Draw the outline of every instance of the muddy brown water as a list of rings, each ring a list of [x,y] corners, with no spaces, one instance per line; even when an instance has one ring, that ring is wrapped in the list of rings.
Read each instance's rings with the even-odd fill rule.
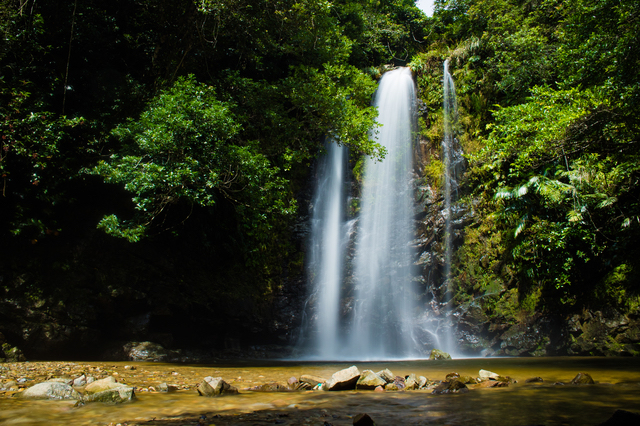
[[[212,365],[195,365],[148,363],[72,363],[66,374],[84,371],[89,374],[115,375],[118,380],[138,388],[136,401],[118,405],[94,403],[76,407],[72,401],[43,401],[25,400],[10,392],[0,395],[0,423],[10,425],[195,425],[199,424],[212,425],[353,425],[353,417],[360,413],[368,413],[378,425],[596,425],[607,420],[617,408],[640,413],[640,358],[567,358],[486,358],[443,361],[415,361],[328,363],[294,362],[240,362]],[[476,377],[481,368],[518,380],[506,388],[473,389],[463,394],[433,395],[428,391],[386,392],[360,391],[325,392],[319,391],[269,393],[241,390],[256,385],[275,381],[285,383],[289,378],[309,374],[329,378],[334,372],[352,365],[375,371],[387,368],[397,375],[404,376],[413,373],[435,380],[443,380],[446,374],[453,372]],[[213,398],[199,397],[194,387],[206,376],[219,376],[240,389],[240,394]],[[5,381],[23,376],[32,382],[43,381],[42,368],[49,368],[47,363],[34,363],[31,370],[25,368],[19,373],[0,369]],[[568,383],[580,372],[588,372],[597,383],[592,385],[572,385]],[[153,392],[162,382],[178,386],[181,390],[169,393]],[[530,377],[542,377],[543,383],[524,383]],[[65,375],[65,369],[51,367],[54,375]],[[125,369],[125,365],[134,366],[135,370]]]

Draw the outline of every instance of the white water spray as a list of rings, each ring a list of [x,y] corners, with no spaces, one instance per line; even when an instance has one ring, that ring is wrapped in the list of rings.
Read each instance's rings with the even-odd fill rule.
[[[414,239],[413,214],[413,195],[411,186],[412,152],[412,135],[414,120],[415,90],[411,72],[407,67],[385,73],[382,78],[374,102],[379,114],[378,119],[382,126],[374,137],[388,151],[385,158],[381,163],[368,158],[365,167],[354,269],[356,285],[354,314],[346,347],[348,357],[360,359],[414,358],[420,355],[412,337],[415,295],[412,267],[414,255],[409,243]]]
[[[327,152],[319,165],[319,180],[313,204],[312,221],[312,245],[311,249],[313,278],[315,282],[315,292],[317,299],[315,345],[314,351],[317,357],[324,359],[332,359],[339,349],[339,339],[341,296],[341,289],[343,281],[344,251],[347,235],[344,229],[345,207],[345,193],[344,189],[347,155],[346,148],[330,141],[326,146]]]
[[[451,314],[448,310],[453,290],[451,278],[452,273],[453,241],[453,224],[455,213],[451,203],[457,199],[458,175],[464,166],[462,152],[456,139],[456,131],[458,119],[457,101],[454,81],[449,71],[449,61],[445,60],[443,67],[443,98],[444,132],[443,148],[444,154],[444,191],[445,241],[444,271],[443,278],[446,290],[443,301],[445,308],[447,331],[444,335],[444,348],[447,352],[454,353],[455,349],[452,339],[452,321]]]
[[[452,225],[452,186],[455,182],[455,170],[453,166],[454,146],[454,127],[457,121],[457,102],[454,82],[448,67],[449,61],[445,59],[443,74],[443,92],[444,134],[443,146],[445,165],[444,187],[445,215],[445,260],[444,281],[450,286],[452,254],[453,250]]]
[[[345,304],[353,306],[351,319],[347,319],[341,313],[347,289],[343,289],[346,252],[346,247],[354,230],[354,221],[346,222],[346,198],[344,189],[346,174],[346,149],[331,143],[327,145],[327,155],[319,162],[318,182],[312,208],[311,260],[310,277],[315,291],[311,298],[315,307],[311,342],[304,342],[308,358],[328,360],[374,360],[421,357],[420,344],[413,332],[416,297],[412,269],[414,254],[410,244],[414,238],[413,219],[413,194],[411,185],[412,153],[412,135],[415,111],[415,90],[410,69],[403,68],[385,73],[381,80],[374,102],[379,111],[378,121],[383,126],[372,135],[388,152],[382,162],[368,159],[365,166],[360,213],[357,226],[356,251],[353,268],[355,286],[352,290],[353,299]]]

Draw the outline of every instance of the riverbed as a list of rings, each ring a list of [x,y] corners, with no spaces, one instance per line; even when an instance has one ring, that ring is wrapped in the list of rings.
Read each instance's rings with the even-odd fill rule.
[[[379,426],[386,425],[596,425],[605,421],[618,409],[640,413],[640,358],[564,358],[484,358],[443,361],[410,361],[327,363],[290,361],[270,362],[248,361],[203,365],[119,362],[37,362],[10,364],[0,364],[0,377],[4,383],[10,380],[20,381],[23,387],[54,377],[76,377],[83,373],[98,378],[112,375],[119,381],[135,387],[137,400],[116,406],[99,403],[77,404],[73,401],[38,401],[21,399],[19,391],[0,391],[0,423],[10,425],[245,425],[352,425],[354,416],[366,412]],[[387,368],[400,377],[414,373],[432,380],[443,380],[449,372],[477,377],[480,369],[489,370],[518,381],[502,388],[470,388],[468,393],[437,395],[425,390],[392,392],[356,391],[326,392],[321,391],[259,392],[243,390],[257,385],[273,382],[287,383],[288,378],[309,374],[329,378],[334,372],[350,366],[377,371]],[[206,376],[220,377],[240,390],[240,394],[209,398],[199,396],[195,387]],[[589,373],[597,383],[590,385],[571,385],[570,381],[580,372]],[[171,392],[160,392],[163,382],[178,390]],[[525,383],[527,378],[541,377],[543,382]]]

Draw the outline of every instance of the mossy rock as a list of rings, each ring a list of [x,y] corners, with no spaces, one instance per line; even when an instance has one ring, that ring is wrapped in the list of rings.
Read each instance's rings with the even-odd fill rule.
[[[433,349],[430,354],[429,360],[450,360],[452,359],[451,355],[441,350],[437,349]]]

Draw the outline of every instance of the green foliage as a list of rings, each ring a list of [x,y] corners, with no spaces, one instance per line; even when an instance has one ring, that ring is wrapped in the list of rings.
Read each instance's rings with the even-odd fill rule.
[[[240,130],[228,105],[218,100],[212,87],[196,83],[193,77],[179,78],[172,87],[153,100],[137,121],[132,120],[114,130],[113,134],[124,142],[123,155],[111,155],[110,161],[101,161],[91,172],[103,176],[106,182],[120,184],[133,195],[132,199],[136,212],[132,219],[122,220],[114,215],[106,216],[98,225],[107,232],[136,242],[165,217],[167,209],[181,201],[203,206],[213,206],[223,197],[233,202],[244,232],[253,242],[252,247],[256,255],[249,260],[256,263],[260,259],[259,252],[268,250],[269,235],[281,220],[295,213],[295,205],[286,188],[286,181],[278,176],[279,169],[271,165],[265,156],[257,152],[256,144],[237,145],[233,140]]]
[[[499,0],[479,0],[468,2],[438,2],[434,16],[427,24],[432,31],[426,51],[414,57],[412,64],[428,114],[424,119],[423,136],[439,140],[440,84],[442,61],[448,57],[458,93],[461,132],[460,141],[470,162],[463,186],[471,194],[477,223],[465,230],[465,242],[458,251],[456,280],[461,300],[493,300],[485,308],[512,318],[530,297],[537,296],[536,309],[612,305],[621,306],[640,292],[635,275],[637,250],[633,241],[638,237],[640,204],[636,201],[640,195],[637,140],[640,133],[640,100],[635,70],[640,66],[637,44],[638,24],[635,1],[616,0],[600,2],[551,0],[535,3],[522,3]]]

